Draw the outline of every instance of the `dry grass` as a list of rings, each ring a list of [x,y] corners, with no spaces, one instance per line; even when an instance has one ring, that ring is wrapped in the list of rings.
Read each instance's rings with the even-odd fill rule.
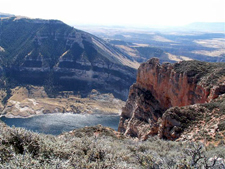
[[[185,56],[180,56],[181,59],[185,61],[194,60],[190,58]]]
[[[223,49],[225,48],[225,38],[215,38],[213,39],[199,40],[195,40],[194,42],[204,47],[212,48]]]
[[[0,52],[5,52],[4,47],[3,49],[0,45]]]
[[[218,57],[224,54],[225,54],[225,49],[220,49],[218,50],[210,51],[204,50],[200,50],[192,51],[192,53],[197,54],[204,55],[212,57]]]
[[[129,55],[136,58],[140,57],[138,51],[133,48],[132,48],[128,46],[122,45],[116,45],[116,47],[120,48],[120,49]]]
[[[157,35],[153,37],[154,42],[155,41],[164,42],[173,42],[173,41],[161,36]]]
[[[147,44],[137,43],[132,43],[136,46],[133,47],[149,47],[151,45]]]
[[[183,60],[178,57],[178,56],[168,53],[166,53],[168,58],[169,58],[169,60],[175,61],[179,62],[177,61],[181,61]]]

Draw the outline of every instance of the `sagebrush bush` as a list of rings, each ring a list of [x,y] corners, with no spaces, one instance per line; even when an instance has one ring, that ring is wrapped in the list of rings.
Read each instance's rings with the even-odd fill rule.
[[[225,129],[225,121],[221,121],[218,125],[218,129],[221,131],[224,131]]]
[[[60,169],[85,168],[114,168],[118,169],[137,168],[183,168],[206,167],[210,166],[212,162],[207,159],[214,157],[225,158],[225,149],[224,145],[207,149],[203,145],[186,142],[177,142],[161,140],[156,137],[152,137],[145,141],[139,141],[134,139],[124,138],[116,138],[112,131],[100,126],[91,127],[84,129],[75,130],[59,136],[45,135],[31,132],[21,128],[11,128],[1,123],[0,124],[0,168],[24,168],[28,169],[39,168],[47,169],[54,168]],[[217,160],[212,167],[225,165]],[[95,131],[102,132],[100,135],[94,135]],[[84,136],[87,129],[89,132],[88,136]]]

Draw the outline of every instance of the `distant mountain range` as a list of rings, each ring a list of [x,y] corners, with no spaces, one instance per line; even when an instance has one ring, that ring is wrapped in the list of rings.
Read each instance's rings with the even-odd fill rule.
[[[16,15],[5,13],[0,12],[0,18],[7,17],[12,17]]]
[[[202,32],[219,33],[225,33],[225,22],[195,22],[182,26],[171,26],[155,27],[151,28],[160,31],[167,31],[165,32],[171,31],[189,32],[191,31],[196,32]]]
[[[47,92],[48,93],[53,96],[60,90],[71,90],[75,92],[87,93],[93,89],[96,89],[105,92],[110,92],[121,98],[126,99],[129,87],[135,80],[136,69],[139,64],[133,60],[133,59],[105,41],[95,36],[67,25],[60,21],[53,20],[30,19],[19,17],[11,17],[7,18],[1,18],[0,33],[0,63],[2,80],[2,84],[6,84],[3,79],[7,80],[9,84],[24,85],[28,84],[39,85],[44,85]]]
[[[225,22],[197,22],[184,26],[184,28],[188,31],[195,31],[210,32],[221,32],[225,33]]]
[[[160,33],[176,32],[202,32],[207,33],[205,32],[216,33],[225,33],[225,22],[194,22],[189,24],[181,26],[177,26],[159,25],[155,25],[143,26],[143,27],[138,25],[136,26],[125,26],[127,25],[121,26],[93,25],[87,25],[89,24],[81,25],[77,25],[75,24],[74,26],[83,30],[91,32],[95,34],[98,33],[98,34],[103,33],[107,33],[105,32],[110,31],[110,33],[127,32],[145,33],[148,32],[162,32]]]
[[[143,28],[127,27],[91,26],[80,26],[80,28],[106,40],[120,49],[121,51],[126,53],[131,56],[139,62],[144,62],[153,57],[157,57],[160,58],[160,62],[175,62],[185,60],[191,60],[191,59],[204,61],[211,62],[225,62],[225,50],[224,46],[225,36],[224,23],[194,23],[189,25],[177,27],[159,27],[151,28],[147,27]]]

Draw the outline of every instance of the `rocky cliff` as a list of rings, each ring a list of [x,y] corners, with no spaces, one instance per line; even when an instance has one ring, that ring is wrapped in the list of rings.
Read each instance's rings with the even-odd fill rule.
[[[137,82],[130,87],[129,97],[122,111],[119,127],[119,131],[124,132],[126,135],[135,136],[142,139],[146,139],[150,135],[158,135],[162,138],[165,138],[173,140],[179,138],[181,134],[186,128],[190,127],[190,123],[187,122],[199,120],[198,116],[203,117],[204,112],[214,111],[213,109],[207,110],[202,110],[199,105],[209,104],[217,98],[225,93],[225,63],[209,63],[197,61],[183,61],[175,64],[163,63],[161,66],[158,59],[154,58],[140,65],[137,76]],[[180,111],[183,106],[193,105],[196,104],[197,108],[186,107],[185,110]],[[220,111],[220,104],[217,104],[217,108],[219,112],[223,112],[223,110]],[[182,124],[187,123],[186,126]],[[174,118],[179,117],[181,118]]]

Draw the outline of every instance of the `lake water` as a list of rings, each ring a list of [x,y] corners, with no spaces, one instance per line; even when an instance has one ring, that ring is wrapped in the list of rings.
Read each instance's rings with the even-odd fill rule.
[[[86,114],[88,115],[80,114],[68,114],[70,113],[64,114],[59,113],[55,114],[51,114],[36,116],[28,118],[11,118],[1,117],[1,120],[10,126],[20,127],[37,132],[41,133],[57,135],[63,133],[61,132],[70,131],[74,129],[81,128],[87,126],[92,126],[100,124],[104,126],[113,128],[113,129],[117,130],[119,122],[120,116],[114,115],[92,115]]]

